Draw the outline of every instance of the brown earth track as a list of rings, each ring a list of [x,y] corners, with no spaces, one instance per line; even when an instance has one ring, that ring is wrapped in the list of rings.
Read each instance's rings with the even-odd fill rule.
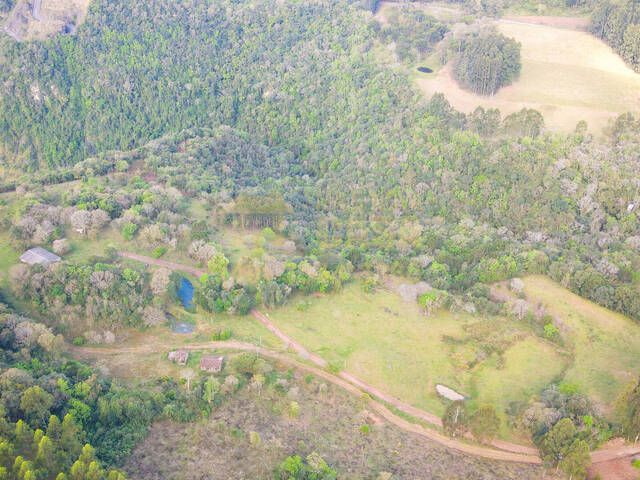
[[[173,349],[195,350],[214,349],[227,349],[253,352],[310,373],[331,383],[358,397],[362,397],[364,392],[350,383],[319,368],[300,363],[286,355],[277,353],[248,343],[233,341],[213,341],[199,344],[189,344],[165,345],[161,344],[126,347],[69,347],[70,352],[81,357],[92,356],[115,355],[122,353],[155,353]],[[541,463],[540,457],[498,450],[471,444],[446,436],[436,431],[408,421],[396,415],[384,405],[374,400],[369,400],[369,408],[392,424],[408,432],[414,433],[461,452],[472,455],[494,460],[533,464],[537,465]]]
[[[78,353],[99,353],[107,355],[121,353],[142,352],[151,353],[175,348],[193,350],[224,348],[251,351],[310,372],[338,386],[355,395],[366,393],[382,400],[397,409],[409,415],[437,426],[442,426],[441,419],[435,415],[416,408],[346,372],[340,372],[336,376],[318,368],[299,363],[287,356],[245,342],[227,341],[214,342],[200,344],[182,345],[147,345],[117,348],[102,348],[72,347],[70,351]],[[392,413],[387,407],[373,399],[370,406],[381,416],[391,423],[407,431],[421,435],[449,447],[465,453],[491,459],[534,464],[540,464],[541,460],[536,449],[525,446],[497,440],[492,441],[491,446],[499,450],[469,444],[446,436],[434,430],[410,422]],[[326,368],[327,362],[307,349],[280,330],[262,313],[255,309],[250,313],[261,323],[301,357],[308,360],[322,368]],[[640,446],[623,445],[592,452],[592,464],[608,462],[640,454]],[[120,250],[117,255],[127,258],[179,271],[184,271],[199,277],[207,272],[190,267]]]
[[[565,17],[543,16],[505,16],[500,20],[532,25],[542,25],[562,28],[584,30],[588,29],[589,21],[587,18],[577,17]]]
[[[442,427],[442,422],[440,417],[436,415],[417,408],[362,380],[356,376],[347,372],[341,371],[336,375],[349,382],[374,397],[382,400],[402,412],[438,427]],[[251,312],[254,317],[268,329],[282,340],[285,344],[293,349],[303,358],[308,359],[320,367],[324,368],[328,365],[325,360],[312,353],[307,350],[300,344],[280,330],[268,319],[268,317],[256,309]],[[538,451],[534,448],[502,441],[496,440],[490,445],[495,448],[514,453],[533,456],[538,456]]]
[[[122,257],[157,266],[177,271],[182,271],[198,277],[208,273],[207,271],[188,266],[162,260],[130,252],[122,251],[118,251],[117,254]]]

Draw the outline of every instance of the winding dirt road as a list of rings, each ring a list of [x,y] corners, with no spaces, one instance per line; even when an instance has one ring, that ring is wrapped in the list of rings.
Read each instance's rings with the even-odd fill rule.
[[[213,341],[196,344],[149,344],[126,347],[69,347],[69,351],[79,357],[88,357],[116,355],[126,353],[156,353],[168,351],[173,349],[192,350],[222,349],[247,351],[255,353],[312,374],[325,380],[360,398],[365,392],[348,382],[324,370],[298,362],[286,354],[282,354],[248,343],[233,341]],[[395,414],[380,402],[372,399],[369,403],[369,408],[392,424],[408,432],[414,433],[466,454],[477,456],[494,460],[533,464],[540,464],[542,460],[537,456],[510,452],[484,447],[448,437],[437,431],[410,422]]]
[[[284,333],[269,320],[268,316],[253,308],[251,315],[298,354],[301,358],[309,360],[320,368],[300,363],[287,356],[249,343],[232,341],[224,341],[185,345],[145,345],[117,348],[70,347],[71,351],[77,354],[110,355],[135,352],[150,353],[174,349],[195,350],[223,348],[255,352],[266,357],[272,358],[300,369],[307,371],[332,383],[355,395],[361,396],[364,392],[373,397],[370,402],[371,408],[388,421],[406,431],[415,433],[461,452],[490,459],[535,464],[542,464],[537,449],[494,439],[491,445],[494,449],[468,443],[445,436],[439,432],[408,421],[394,414],[385,406],[375,399],[380,399],[400,411],[438,427],[442,426],[441,419],[434,414],[418,409],[349,373],[341,371],[336,376],[322,369],[327,368],[327,362]],[[125,251],[119,251],[118,256],[174,270],[190,273],[198,277],[207,272],[195,268]],[[640,454],[640,446],[626,445],[613,448],[599,450],[592,452],[592,463],[601,463]]]
[[[368,383],[354,375],[344,371],[340,371],[337,376],[349,382],[375,398],[380,399],[402,412],[438,427],[442,427],[442,421],[440,417],[436,415],[417,408]],[[252,309],[251,313],[256,319],[285,343],[289,347],[296,351],[303,358],[308,359],[315,364],[322,368],[326,368],[327,362],[320,357],[307,350],[300,344],[280,330],[271,322],[267,316],[256,309]],[[534,448],[502,441],[498,440],[495,440],[490,444],[495,448],[509,452],[538,457],[538,451]],[[469,439],[473,438],[469,434]]]

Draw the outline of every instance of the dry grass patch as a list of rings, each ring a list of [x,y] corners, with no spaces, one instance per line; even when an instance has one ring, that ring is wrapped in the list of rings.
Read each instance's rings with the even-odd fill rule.
[[[297,393],[282,394],[266,386],[260,394],[245,387],[215,410],[209,418],[195,424],[179,424],[163,421],[152,427],[146,440],[134,451],[125,467],[130,477],[137,480],[192,479],[272,479],[272,469],[290,455],[306,456],[315,450],[333,468],[338,471],[340,479],[376,478],[380,471],[392,472],[394,479],[430,478],[435,479],[470,478],[486,480],[498,478],[507,479],[537,479],[541,472],[537,467],[489,461],[466,456],[389,425],[372,426],[367,434],[363,434],[360,429],[366,422],[366,413],[360,400],[331,385],[323,392],[318,391],[319,382],[316,378],[303,379],[301,372],[293,371],[293,379],[289,386],[297,388]],[[299,405],[299,416],[294,420],[285,413],[293,397]],[[249,443],[249,434],[256,431],[262,440],[259,446]]]
[[[450,64],[443,68],[434,76],[428,77],[417,75],[413,78],[428,98],[441,91],[456,109],[468,113],[478,106],[501,109],[503,116],[527,107],[539,110],[544,116],[546,125],[549,129],[559,131],[572,131],[580,120],[587,120],[591,132],[600,132],[610,119],[622,113],[640,110],[640,75],[635,73],[602,41],[584,32],[539,25],[527,25],[501,22],[497,24],[500,32],[509,37],[513,37],[522,44],[522,70],[519,80],[512,85],[501,89],[497,94],[491,97],[483,97],[461,89],[452,77]]]

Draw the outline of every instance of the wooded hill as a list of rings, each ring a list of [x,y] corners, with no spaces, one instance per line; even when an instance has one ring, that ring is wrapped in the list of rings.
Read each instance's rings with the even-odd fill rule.
[[[298,3],[265,0],[250,4],[228,0],[212,5],[199,1],[169,9],[161,2],[96,2],[76,37],[58,36],[45,43],[17,43],[6,37],[0,43],[7,67],[0,70],[0,141],[4,164],[54,180],[59,175],[46,170],[68,165],[63,177],[94,174],[141,157],[166,183],[206,197],[213,207],[244,193],[257,196],[277,190],[294,210],[285,231],[304,251],[315,254],[330,250],[344,255],[358,268],[375,268],[428,281],[438,288],[468,294],[477,282],[490,282],[529,272],[546,272],[588,298],[640,319],[634,272],[640,264],[638,214],[638,119],[621,116],[605,143],[595,142],[582,129],[566,137],[542,136],[542,117],[528,109],[502,120],[479,110],[468,118],[452,109],[441,96],[426,103],[405,76],[378,64],[375,49],[380,39],[370,25],[370,14],[350,1]],[[140,146],[161,136],[136,153],[106,158],[102,151]],[[77,171],[69,167],[95,154]]]

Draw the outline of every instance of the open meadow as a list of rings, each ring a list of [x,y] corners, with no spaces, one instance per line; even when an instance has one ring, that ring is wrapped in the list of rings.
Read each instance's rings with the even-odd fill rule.
[[[288,306],[270,312],[270,318],[279,328],[336,367],[343,369],[411,404],[441,415],[445,405],[435,392],[436,383],[448,385],[466,396],[475,404],[492,403],[503,414],[516,402],[526,402],[553,382],[568,382],[576,385],[607,412],[625,383],[637,377],[640,357],[640,328],[629,319],[584,300],[544,277],[525,278],[525,291],[532,301],[542,301],[565,326],[565,346],[541,339],[523,323],[503,317],[487,318],[443,311],[427,318],[416,304],[407,302],[385,289],[372,294],[363,293],[357,284],[351,284],[339,293],[291,302]],[[503,429],[502,435],[508,437],[513,433]]]
[[[351,284],[339,293],[300,301],[270,312],[270,318],[278,327],[335,366],[345,370],[413,405],[437,414],[443,414],[445,404],[435,393],[435,385],[441,383],[451,387],[478,403],[491,402],[503,413],[513,401],[525,401],[561,375],[569,361],[554,346],[536,337],[523,325],[500,318],[486,318],[441,310],[431,317],[425,316],[416,303],[404,301],[396,294],[383,290],[370,294],[363,293],[358,284]],[[535,371],[530,370],[535,363]]]
[[[536,109],[543,114],[547,128],[557,131],[572,131],[580,120],[587,120],[590,132],[601,132],[611,118],[628,111],[640,111],[640,75],[633,72],[613,50],[600,40],[583,31],[559,28],[545,25],[535,25],[502,19],[495,24],[501,33],[521,43],[522,69],[519,79],[511,85],[503,88],[492,97],[484,97],[460,88],[452,76],[449,63],[434,74],[413,73],[414,80],[428,98],[441,91],[455,108],[466,113],[472,112],[476,107],[498,108],[504,116],[526,107]]]
[[[566,330],[566,336],[570,339],[574,353],[574,361],[565,373],[564,381],[577,384],[580,390],[585,392],[602,406],[610,407],[622,388],[629,382],[636,381],[640,372],[640,326],[632,320],[618,313],[614,312],[572,293],[545,276],[532,276],[524,279],[525,286],[524,291],[531,300],[542,302],[550,313],[559,318]]]

